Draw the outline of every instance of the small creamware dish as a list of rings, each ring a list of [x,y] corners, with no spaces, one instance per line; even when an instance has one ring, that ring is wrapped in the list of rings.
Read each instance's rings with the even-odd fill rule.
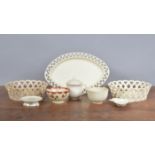
[[[21,98],[22,103],[23,101],[23,106],[33,107],[41,105],[39,103],[39,101],[41,101],[44,99],[42,97],[38,96],[25,96]]]
[[[122,107],[126,106],[129,102],[129,100],[127,99],[115,98],[111,98],[113,99],[108,100],[114,103],[116,105]]]
[[[52,102],[56,104],[62,104],[66,102],[68,100],[70,91],[68,88],[64,87],[48,87],[46,91],[47,95]]]
[[[102,104],[104,100],[105,101],[108,97],[108,90],[109,92],[108,88],[104,87],[91,87],[93,88],[88,88],[86,89],[88,97],[88,98],[92,103],[97,104]]]

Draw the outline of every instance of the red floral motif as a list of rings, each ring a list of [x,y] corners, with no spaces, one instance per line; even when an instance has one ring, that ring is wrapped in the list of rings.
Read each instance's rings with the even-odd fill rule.
[[[53,94],[52,96],[51,94],[51,98],[54,98]]]

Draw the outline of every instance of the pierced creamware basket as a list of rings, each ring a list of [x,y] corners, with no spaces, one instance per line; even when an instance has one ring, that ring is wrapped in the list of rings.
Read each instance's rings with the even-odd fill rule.
[[[117,81],[114,81],[109,83],[108,85],[109,87],[113,98],[119,98],[128,99],[130,103],[131,102],[137,102],[146,100],[149,92],[151,88],[152,85],[150,83],[143,81],[126,80],[121,80]]]
[[[13,81],[6,84],[5,87],[6,88],[8,92],[9,98],[16,101],[20,101],[21,97],[28,96],[39,96],[43,97],[44,95],[48,84],[46,82],[37,80],[21,80],[19,81]]]

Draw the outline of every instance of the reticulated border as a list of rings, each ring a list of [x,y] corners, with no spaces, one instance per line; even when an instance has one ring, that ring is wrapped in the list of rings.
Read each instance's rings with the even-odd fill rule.
[[[104,84],[107,80],[110,74],[110,71],[108,65],[101,59],[91,54],[80,52],[73,52],[71,53],[66,53],[62,55],[61,55],[52,61],[47,67],[44,75],[46,80],[48,83],[50,85],[54,87],[60,87],[60,85],[58,84],[50,78],[49,73],[50,75],[51,71],[55,70],[56,67],[60,64],[68,60],[77,59],[82,59],[90,61],[95,64],[99,66],[103,71],[104,74],[102,78],[100,79],[102,80],[97,81],[96,84],[95,84],[89,87],[97,86],[100,87],[104,85]]]

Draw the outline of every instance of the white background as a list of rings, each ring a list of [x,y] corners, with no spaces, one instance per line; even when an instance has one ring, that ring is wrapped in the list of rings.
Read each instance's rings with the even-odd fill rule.
[[[122,33],[154,33],[155,29],[154,17],[155,13],[154,5],[155,7],[154,0],[106,0],[108,1],[100,0],[54,0],[56,1],[48,0],[0,0],[0,33],[37,33],[35,34],[42,33],[65,33],[73,33],[77,34],[82,33],[93,33],[97,34],[106,33]],[[71,155],[118,155],[129,155],[133,154],[142,155],[154,155],[155,153],[154,145],[155,135],[155,126],[154,122],[0,122],[0,154],[5,155],[15,154],[16,155],[25,155],[32,154],[43,155],[41,154],[50,155],[60,155],[64,154]]]

